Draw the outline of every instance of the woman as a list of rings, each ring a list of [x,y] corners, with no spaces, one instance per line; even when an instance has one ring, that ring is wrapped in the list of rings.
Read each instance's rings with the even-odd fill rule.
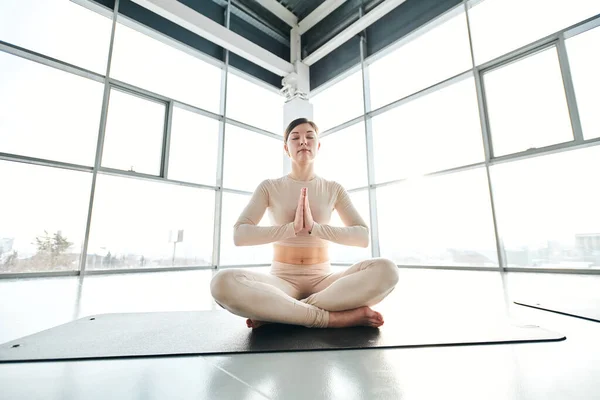
[[[284,134],[284,149],[292,162],[292,173],[277,179],[267,179],[260,183],[234,226],[234,243],[239,246],[274,243],[274,255],[270,274],[238,269],[228,269],[218,272],[211,281],[211,292],[217,304],[235,314],[248,318],[247,327],[256,328],[267,322],[275,322],[323,328],[346,327],[360,325],[378,327],[384,323],[382,315],[368,307],[378,303],[393,290],[398,280],[397,266],[390,260],[379,258],[362,261],[341,272],[331,273],[327,247],[330,241],[345,245],[367,247],[369,242],[369,229],[354,207],[347,192],[340,184],[315,176],[314,162],[320,147],[317,125],[302,117],[291,122]],[[328,226],[333,209],[336,209],[346,227]],[[273,226],[257,226],[268,208]]]

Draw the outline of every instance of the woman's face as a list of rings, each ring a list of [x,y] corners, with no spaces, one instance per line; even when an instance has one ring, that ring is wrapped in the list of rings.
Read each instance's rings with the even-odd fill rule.
[[[305,163],[313,160],[316,156],[320,147],[320,143],[318,139],[318,135],[310,124],[306,123],[296,126],[291,132],[285,145],[284,143],[284,149],[291,159],[296,161],[299,163]]]

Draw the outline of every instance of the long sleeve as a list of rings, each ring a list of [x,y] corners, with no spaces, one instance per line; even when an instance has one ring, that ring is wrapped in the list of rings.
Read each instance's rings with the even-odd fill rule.
[[[267,188],[268,181],[263,181],[255,190],[249,202],[239,217],[234,226],[234,244],[237,246],[245,246],[266,244],[295,236],[294,226],[294,222],[279,226],[257,226],[264,214],[269,204],[269,196]]]
[[[368,247],[369,243],[369,232],[368,227],[352,203],[349,194],[341,185],[337,184],[337,200],[334,207],[337,211],[345,227],[336,227],[315,222],[311,234],[321,238],[327,240],[340,244],[345,245],[361,247]]]

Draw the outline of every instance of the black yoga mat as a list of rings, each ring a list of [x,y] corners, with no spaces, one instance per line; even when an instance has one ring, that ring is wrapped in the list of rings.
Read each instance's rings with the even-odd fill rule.
[[[529,301],[514,301],[515,304],[557,313],[565,315],[579,318],[597,322],[600,322],[600,300],[584,299],[572,299],[562,298],[558,301],[547,300]]]
[[[244,319],[224,311],[129,313],[101,314],[87,317],[0,345],[0,362],[70,360],[174,355],[195,355],[270,352],[413,347],[548,341],[565,340],[563,335],[529,325],[513,325],[506,323],[486,324],[475,321],[467,324],[463,322],[435,324],[435,319],[426,325],[413,322],[387,323],[393,317],[388,315],[386,324],[380,328],[361,327],[328,329],[312,329],[294,325],[268,324],[254,330],[247,328]]]

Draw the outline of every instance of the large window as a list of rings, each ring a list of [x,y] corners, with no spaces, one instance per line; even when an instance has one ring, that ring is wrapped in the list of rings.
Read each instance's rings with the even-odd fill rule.
[[[0,152],[9,153],[91,166],[94,162],[103,95],[103,84],[5,53],[0,52]]]
[[[80,257],[83,245],[91,184],[91,174],[87,173],[10,162],[0,161],[0,273],[34,272],[75,270],[79,269]]]
[[[318,175],[330,180],[335,180],[347,189],[363,187],[368,185],[366,149],[366,142],[364,130],[364,122],[362,121],[345,129],[326,136],[320,139],[321,145],[315,166]]]
[[[369,246],[366,248],[342,245],[336,243],[330,242],[329,247],[329,253],[331,262],[338,263],[354,263],[371,258],[372,250],[371,243],[369,240]],[[349,194],[353,204],[369,228],[370,230],[369,196],[367,190],[362,190],[357,192],[353,192]],[[330,225],[335,226],[344,226],[338,213],[334,210],[331,217]]]
[[[219,126],[218,121],[174,106],[172,119],[168,178],[170,179],[210,185],[215,185],[216,178]]]
[[[322,132],[361,115],[364,113],[364,108],[362,82],[362,72],[360,69],[347,77],[320,92],[310,99],[314,109],[314,121]]]
[[[427,173],[483,161],[484,157],[480,124],[475,87],[473,78],[470,77],[457,83],[407,103],[377,116],[372,119],[375,169],[375,178],[377,183],[418,176]]]
[[[475,59],[478,65],[567,27],[580,21],[600,13],[600,2],[596,0],[496,0],[471,0],[469,14]]]
[[[102,165],[107,167],[155,175],[159,175],[160,171],[162,146],[165,129],[165,118],[166,104],[115,89],[111,89],[102,160]]]
[[[379,232],[381,255],[394,261],[398,264],[411,265],[452,265],[480,267],[485,266],[497,266],[497,255],[486,172],[484,167],[472,170],[432,177],[410,179],[401,183],[377,188],[377,197]]]
[[[0,40],[70,63],[101,74],[106,74],[107,62],[112,22],[109,18],[87,9],[69,0],[1,0],[0,5]]]
[[[215,113],[219,113],[221,78],[221,69],[183,51],[130,28],[119,22],[116,27],[114,47],[110,74],[112,78],[150,90],[178,101],[192,105]]]
[[[251,196],[224,192],[223,194],[221,228],[221,240],[220,265],[237,265],[270,264],[273,256],[272,244],[267,244],[255,246],[235,246],[233,239],[233,228],[240,215],[248,203]],[[268,216],[268,212],[266,211],[258,226],[271,226]]]
[[[483,76],[494,155],[498,156],[573,140],[573,135],[556,48],[552,47],[536,54],[484,74]]]
[[[371,91],[371,108],[375,109],[413,93],[471,68],[472,66],[465,13],[463,11],[431,29],[427,27],[414,33],[415,38],[391,53],[386,55],[369,66],[369,76]]]
[[[224,187],[242,190],[253,191],[262,180],[269,178],[277,178],[283,176],[283,141],[231,125],[227,123],[225,134],[224,177]]]
[[[283,105],[285,100],[284,96],[274,91],[252,82],[235,74],[230,72],[228,75],[227,92],[227,106],[226,111],[227,117],[277,134],[283,134]]]
[[[88,269],[112,269],[210,265],[212,261],[212,249],[214,218],[214,191],[99,174],[97,180],[88,253]]]
[[[600,194],[597,183],[600,169],[600,148],[596,146],[592,148],[572,151],[493,166],[491,170],[494,190],[497,218],[501,236],[506,250],[508,266],[578,268],[600,268],[600,213],[597,208],[600,203]]]
[[[370,108],[365,116],[362,71],[358,65],[311,95],[315,121],[321,132],[337,130],[323,137],[315,171],[325,179],[336,181],[349,191],[355,207],[370,227],[369,193],[376,196],[380,254],[401,265],[497,267],[498,259],[479,112],[486,115],[493,158],[490,166],[499,233],[510,267],[600,268],[600,196],[595,184],[600,170],[600,145],[508,162],[514,153],[571,142],[575,139],[569,108],[558,55],[559,41],[480,70],[484,110],[479,108],[466,21],[470,21],[475,64],[479,65],[599,13],[599,0],[468,0],[468,20],[463,3],[393,45],[391,51],[366,61]],[[221,62],[119,14],[115,30],[102,157],[95,188],[86,265],[87,270],[105,270],[211,266],[214,258],[215,190],[135,174],[159,176],[168,161],[166,179],[210,186],[216,186],[219,150],[224,150],[222,208],[220,218],[220,266],[272,263],[272,245],[234,246],[233,226],[261,180],[282,177],[285,157],[282,143],[284,96],[268,86],[230,67],[226,94],[221,86],[225,77]],[[40,54],[39,63],[0,50],[0,150],[18,161],[0,161],[0,273],[74,271],[80,267],[90,202],[91,186],[103,105],[104,83],[46,65],[44,59],[52,58],[101,75],[106,73],[112,24],[110,9],[92,2],[86,7],[73,0],[0,0],[0,41]],[[566,33],[565,45],[584,139],[600,138],[600,63],[596,50],[600,45],[600,27],[579,33],[595,22]],[[332,263],[353,263],[372,257],[372,245],[362,248],[329,243]],[[372,131],[374,182],[368,180],[365,117]],[[88,167],[90,173],[65,169],[61,162]],[[344,226],[335,210],[329,224]],[[44,167],[32,164],[29,157],[46,160]],[[267,211],[258,225],[271,225]],[[224,127],[223,149],[217,147]],[[397,101],[383,112],[374,110]]]
[[[596,28],[571,38],[566,41],[570,67],[576,95],[578,108],[584,137],[586,139],[600,137],[600,112],[598,112],[598,105],[600,101],[600,58],[596,49],[600,48],[600,28]]]

